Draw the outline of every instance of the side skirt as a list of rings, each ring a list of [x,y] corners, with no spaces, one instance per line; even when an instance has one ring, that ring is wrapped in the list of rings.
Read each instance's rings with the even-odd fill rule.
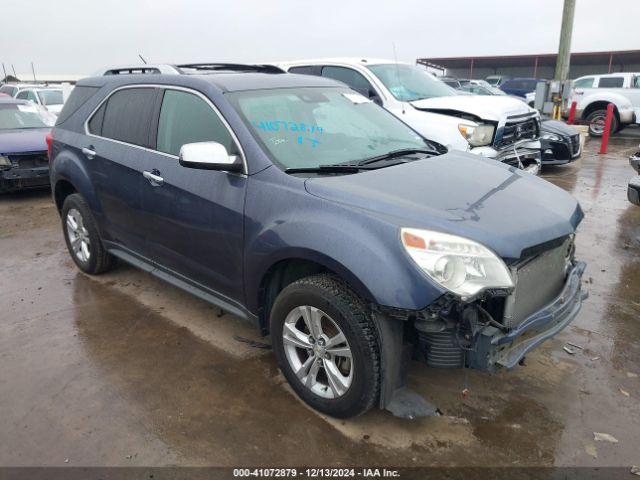
[[[110,242],[104,242],[105,246],[111,254],[128,263],[169,283],[231,314],[247,320],[257,327],[259,326],[259,320],[258,316],[253,314],[236,302],[216,292],[203,286],[190,281],[185,277],[177,273],[156,265],[149,261]]]

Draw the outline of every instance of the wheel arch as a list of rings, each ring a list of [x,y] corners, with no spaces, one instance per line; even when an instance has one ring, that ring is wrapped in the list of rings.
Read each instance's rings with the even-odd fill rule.
[[[101,214],[101,208],[92,182],[89,173],[82,161],[73,151],[66,149],[57,154],[51,163],[51,181],[53,197],[58,211],[61,212],[64,200],[70,193],[80,193],[90,207],[94,214]]]
[[[610,101],[602,100],[595,100],[587,105],[583,111],[583,119],[586,119],[589,115],[595,111],[600,110],[606,110],[609,103],[612,103],[614,106],[614,113],[619,123],[620,119],[618,108],[616,103]]]
[[[267,334],[269,330],[269,317],[272,305],[279,293],[288,285],[304,277],[320,273],[327,273],[335,276],[345,282],[361,297],[366,301],[373,301],[373,296],[369,289],[348,269],[343,265],[319,252],[303,250],[292,252],[288,255],[272,262],[262,275],[254,299],[254,301],[258,308],[259,324],[263,333]]]

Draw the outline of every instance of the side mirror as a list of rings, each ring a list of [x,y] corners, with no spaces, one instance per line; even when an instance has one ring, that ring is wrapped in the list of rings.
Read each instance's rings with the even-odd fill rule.
[[[243,166],[240,156],[234,155],[230,155],[222,144],[215,142],[199,142],[195,143],[185,144],[181,147],[179,155],[179,161],[180,165],[189,168],[226,171],[233,172],[242,172]]]

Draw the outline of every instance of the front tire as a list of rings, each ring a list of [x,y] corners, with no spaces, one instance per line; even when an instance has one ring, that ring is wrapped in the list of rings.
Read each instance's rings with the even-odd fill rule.
[[[80,270],[88,274],[96,275],[110,270],[115,264],[115,257],[108,253],[104,247],[100,238],[95,220],[91,211],[84,199],[80,194],[75,193],[68,196],[63,203],[62,214],[62,226],[68,250],[73,260]]]
[[[380,357],[377,331],[364,302],[343,281],[331,275],[321,274],[301,279],[287,286],[277,297],[271,310],[270,327],[273,347],[280,369],[297,395],[314,409],[337,418],[347,418],[362,414],[372,407],[379,397],[380,379]]]
[[[589,135],[593,137],[600,137],[604,134],[605,126],[606,113],[606,109],[600,109],[592,112],[584,119],[588,122],[589,128]],[[615,113],[612,118],[611,127],[610,133],[612,134],[618,131],[618,121]]]

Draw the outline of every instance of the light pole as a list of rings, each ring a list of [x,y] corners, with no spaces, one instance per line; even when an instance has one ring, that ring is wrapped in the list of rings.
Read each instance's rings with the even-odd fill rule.
[[[574,17],[576,0],[564,0],[561,30],[554,79],[562,81],[566,80],[568,76],[570,66],[571,44]]]

